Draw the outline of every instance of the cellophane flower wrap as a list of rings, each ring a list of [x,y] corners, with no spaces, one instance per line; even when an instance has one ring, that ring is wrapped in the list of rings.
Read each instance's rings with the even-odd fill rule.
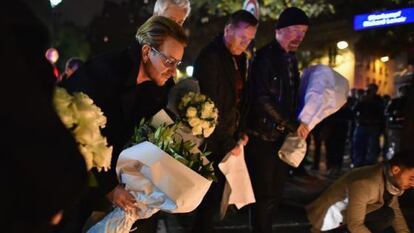
[[[200,93],[189,92],[183,96],[178,106],[179,114],[181,121],[189,127],[190,127],[191,131],[194,136],[202,136],[205,138],[209,137],[213,132],[217,124],[218,114],[218,110],[215,106],[214,102],[208,97]]]
[[[104,128],[106,123],[106,118],[100,108],[95,105],[92,99],[82,92],[78,92],[71,95],[63,88],[57,87],[55,89],[53,101],[56,111],[64,125],[69,129],[78,143],[79,149],[85,160],[88,171],[94,167],[96,167],[98,171],[102,170],[107,171],[110,167],[112,152],[112,146],[108,146],[106,138],[102,135],[100,130]]]

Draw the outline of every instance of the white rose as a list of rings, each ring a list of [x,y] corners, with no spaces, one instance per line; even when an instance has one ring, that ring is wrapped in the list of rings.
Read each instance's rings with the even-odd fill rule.
[[[198,103],[203,102],[206,100],[206,96],[202,94],[197,94],[196,96],[195,94],[194,101]]]
[[[216,122],[218,118],[218,109],[216,108],[215,107],[211,114],[209,118],[211,118],[215,120]]]
[[[192,134],[195,135],[201,135],[202,133],[202,127],[199,125],[198,125],[192,128]]]
[[[72,105],[73,97],[69,94],[67,92],[64,88],[55,88],[53,100],[53,102],[56,112],[65,126],[72,129],[73,125],[77,124],[77,120],[75,116],[72,111]]]
[[[206,127],[203,131],[203,134],[204,138],[208,138],[214,131],[215,130],[215,126],[207,128]]]
[[[105,137],[101,137],[93,147],[94,156],[93,159],[93,164],[100,172],[102,168],[105,172],[106,171],[110,169],[111,162],[112,152],[113,149],[112,146],[108,147],[107,144]]]
[[[202,108],[201,114],[201,118],[203,119],[207,119],[211,117],[212,113],[212,110],[204,108]]]
[[[190,92],[188,93],[182,97],[180,105],[184,108],[190,103],[195,94],[194,92]]]
[[[191,118],[196,117],[197,113],[197,109],[194,107],[189,107],[188,109],[187,107],[186,116],[187,118]]]
[[[81,120],[82,121],[86,121],[86,122],[99,120],[100,116],[103,115],[100,109],[100,108],[93,104],[93,100],[91,99],[86,95],[82,93],[77,93],[74,95],[74,99],[73,103],[75,104],[78,116]]]
[[[81,153],[82,154],[85,161],[86,166],[88,171],[93,168],[93,152],[86,146],[79,144],[79,149]]]
[[[71,128],[76,124],[78,123],[78,122],[73,113],[70,107],[63,109],[56,109],[57,114],[58,114],[60,119],[66,127],[66,128],[70,129]]]
[[[96,141],[98,139],[102,136],[101,135],[99,128],[95,125],[93,124],[80,124],[73,130],[73,134],[74,134],[77,141],[82,144],[86,145],[91,144],[93,145]]]
[[[68,107],[72,102],[73,98],[64,88],[61,88],[57,87],[56,89],[55,87],[54,94],[53,102],[54,104],[56,109],[64,109]]]
[[[195,117],[191,118],[190,119],[189,117],[188,122],[191,127],[200,126],[201,128],[200,123],[201,125],[201,120],[199,118]]]
[[[208,121],[201,120],[201,124],[200,124],[203,129],[205,129],[210,128],[210,122]]]
[[[202,105],[201,118],[206,119],[210,118],[213,112],[214,108],[214,104],[210,102],[206,102]]]

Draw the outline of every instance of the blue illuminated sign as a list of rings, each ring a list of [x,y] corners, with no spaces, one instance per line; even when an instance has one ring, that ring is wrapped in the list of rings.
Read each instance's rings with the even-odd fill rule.
[[[414,23],[414,8],[405,8],[401,9],[379,12],[370,14],[366,14],[358,15],[354,16],[354,30],[360,30],[374,28],[390,26],[403,24]]]

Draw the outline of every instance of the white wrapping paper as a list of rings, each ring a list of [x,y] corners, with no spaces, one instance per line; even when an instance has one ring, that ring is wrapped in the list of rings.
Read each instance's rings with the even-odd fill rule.
[[[129,213],[125,212],[117,207],[102,220],[88,230],[88,233],[125,233],[129,232],[134,222],[139,219],[149,218],[155,213],[160,210],[171,213],[183,213],[190,212],[198,206],[211,185],[211,182],[176,160],[153,144],[148,142],[143,142],[122,151],[118,159],[116,170],[121,182],[126,184],[126,189],[134,196],[138,203],[136,210]]]
[[[349,90],[349,85],[348,80],[328,66],[324,65],[316,65],[310,67],[305,70],[301,80],[300,91],[300,96],[302,108],[298,117],[300,121],[301,121],[308,125],[310,131],[317,125],[317,124],[330,115],[337,111],[346,103]]]
[[[233,204],[239,209],[251,203],[255,202],[254,194],[250,178],[247,167],[245,161],[244,150],[242,146],[241,153],[239,156],[235,156],[230,153],[227,154],[222,161],[218,166],[221,171],[225,176],[226,180],[225,187],[223,193],[220,210],[220,216],[222,220],[226,213],[228,205]]]
[[[300,91],[301,109],[298,118],[301,122],[305,123],[311,131],[319,122],[337,111],[346,103],[349,87],[348,80],[328,66],[324,65],[317,65],[309,67],[305,70],[301,80]],[[306,141],[300,138],[295,134],[289,134],[277,155],[285,162],[294,167],[298,167],[305,155],[306,151]]]

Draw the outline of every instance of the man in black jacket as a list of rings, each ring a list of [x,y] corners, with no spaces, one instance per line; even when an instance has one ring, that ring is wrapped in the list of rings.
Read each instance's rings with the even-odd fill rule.
[[[213,134],[206,140],[207,144],[207,149],[213,153],[208,158],[214,162],[215,170],[218,178],[218,182],[213,184],[198,209],[193,231],[198,233],[205,232],[210,232],[213,228],[213,218],[219,206],[224,187],[225,179],[223,175],[219,170],[217,166],[227,153],[231,152],[236,156],[241,153],[241,144],[247,144],[247,136],[239,133],[241,127],[240,116],[242,101],[242,95],[247,79],[247,62],[246,55],[243,53],[255,36],[258,23],[257,19],[248,11],[240,10],[232,14],[225,26],[224,30],[224,34],[219,35],[202,50],[196,60],[194,70],[194,76],[199,82],[201,92],[209,96],[213,100],[217,107],[219,112],[219,122]]]
[[[288,132],[297,132],[300,137],[306,138],[309,131],[305,124],[298,122],[296,114],[298,103],[298,97],[299,75],[295,53],[303,39],[308,28],[309,22],[308,18],[302,10],[293,7],[286,9],[282,12],[276,25],[275,39],[263,48],[258,51],[252,66],[251,78],[253,94],[252,107],[249,112],[248,125],[250,133],[250,139],[246,149],[246,158],[256,198],[256,203],[253,208],[253,224],[254,232],[272,232],[272,214],[279,204],[288,172],[288,165],[276,156]]]
[[[181,62],[187,39],[182,27],[170,19],[155,15],[145,22],[138,30],[136,37],[137,41],[124,51],[102,55],[88,61],[69,79],[61,85],[73,92],[80,91],[89,95],[102,110],[107,119],[106,127],[103,131],[103,135],[107,137],[109,144],[113,146],[111,169],[107,172],[94,172],[99,185],[98,196],[105,196],[107,200],[127,211],[135,207],[135,200],[118,182],[115,171],[117,158],[127,142],[132,135],[134,127],[139,123],[140,119],[150,117],[166,105],[168,92],[173,83],[172,76],[176,75],[176,68]],[[143,225],[138,226],[140,232],[156,232],[156,217],[143,221]],[[88,216],[91,210],[84,211],[84,218]],[[84,220],[80,220],[79,226],[83,225]]]

